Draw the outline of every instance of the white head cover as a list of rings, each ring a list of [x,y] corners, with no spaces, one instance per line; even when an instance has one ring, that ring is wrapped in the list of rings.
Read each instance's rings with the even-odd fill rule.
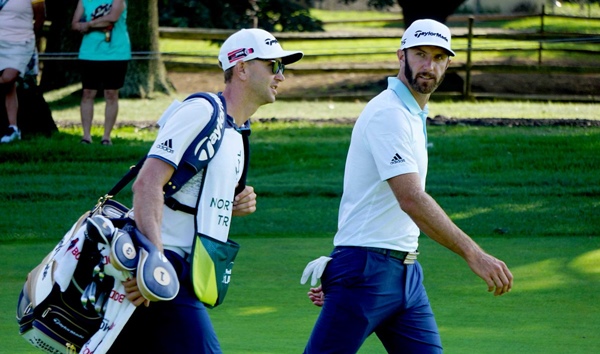
[[[218,58],[221,65],[224,71],[232,67],[239,61],[248,61],[254,59],[274,59],[281,58],[284,65],[293,63],[301,59],[303,55],[302,51],[284,51],[281,46],[273,35],[266,31],[261,29],[243,29],[228,37],[221,47]]]
[[[451,56],[455,56],[454,52],[451,48],[451,34],[449,28],[443,24],[434,20],[428,19],[414,21],[404,33],[401,42],[401,48],[402,50],[418,46],[435,46],[440,47],[448,51]]]

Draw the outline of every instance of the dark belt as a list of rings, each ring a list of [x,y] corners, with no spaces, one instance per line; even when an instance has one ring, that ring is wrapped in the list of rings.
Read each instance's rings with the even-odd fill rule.
[[[358,247],[366,250],[370,252],[374,252],[382,254],[400,260],[405,264],[414,264],[416,260],[419,253],[418,250],[414,252],[407,252],[395,250],[381,248],[371,247]]]

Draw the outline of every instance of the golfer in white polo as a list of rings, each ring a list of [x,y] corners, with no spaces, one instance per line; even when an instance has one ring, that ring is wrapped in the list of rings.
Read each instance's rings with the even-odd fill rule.
[[[405,32],[397,54],[400,68],[398,76],[388,78],[388,87],[368,103],[354,126],[346,162],[343,194],[339,210],[338,229],[334,239],[334,250],[329,257],[321,257],[309,263],[301,279],[302,284],[311,276],[313,287],[321,276],[322,286],[310,289],[309,298],[322,309],[304,352],[313,354],[336,353],[356,353],[369,335],[375,333],[389,353],[442,353],[442,346],[438,329],[423,283],[423,273],[417,258],[419,236],[421,232],[464,258],[473,271],[487,283],[488,290],[500,295],[510,291],[513,277],[506,265],[501,261],[487,254],[466,234],[453,223],[439,205],[425,191],[428,162],[426,122],[429,97],[442,81],[454,52],[451,48],[451,35],[447,26],[432,20],[417,20]]]

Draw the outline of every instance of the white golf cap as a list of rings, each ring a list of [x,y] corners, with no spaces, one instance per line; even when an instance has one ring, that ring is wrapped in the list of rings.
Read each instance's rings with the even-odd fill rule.
[[[254,59],[274,59],[281,58],[284,65],[293,63],[301,59],[304,54],[300,51],[284,51],[275,37],[265,30],[252,28],[254,29],[243,29],[235,33],[228,37],[221,47],[218,58],[221,65],[224,71],[232,67],[239,61],[248,61]]]
[[[415,20],[403,34],[401,42],[401,48],[402,50],[418,46],[435,46],[440,47],[448,51],[450,55],[455,56],[454,52],[451,48],[451,34],[449,28],[443,24],[434,20],[429,19]]]

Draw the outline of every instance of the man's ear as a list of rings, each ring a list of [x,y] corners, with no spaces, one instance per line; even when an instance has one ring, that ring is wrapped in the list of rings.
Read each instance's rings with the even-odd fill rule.
[[[405,54],[404,50],[400,49],[398,49],[397,52],[397,56],[400,61],[402,61],[404,58]]]
[[[248,62],[240,61],[237,63],[236,64],[234,69],[235,74],[242,80],[245,80],[247,76],[248,64],[249,66]]]

